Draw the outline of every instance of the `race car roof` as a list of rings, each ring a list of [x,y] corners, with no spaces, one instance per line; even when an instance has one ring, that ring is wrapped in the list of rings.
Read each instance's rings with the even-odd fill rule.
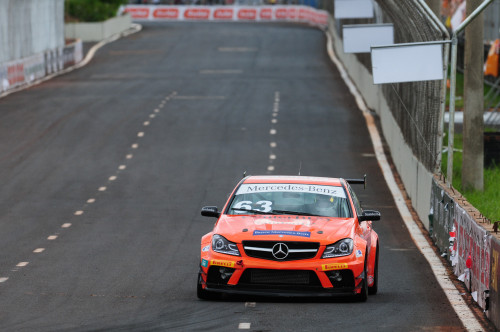
[[[297,176],[268,176],[265,175],[261,176],[250,176],[245,179],[243,183],[290,183],[311,184],[324,185],[337,186],[341,186],[341,181],[337,178],[319,177]]]

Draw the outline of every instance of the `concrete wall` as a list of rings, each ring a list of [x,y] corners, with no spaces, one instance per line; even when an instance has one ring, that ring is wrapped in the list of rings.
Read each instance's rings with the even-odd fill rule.
[[[362,95],[368,107],[373,110],[379,115],[381,122],[383,135],[389,146],[393,161],[401,177],[407,193],[411,199],[414,208],[427,229],[429,229],[429,222],[428,217],[430,209],[430,203],[433,174],[426,169],[416,158],[413,154],[409,146],[407,145],[399,127],[392,114],[385,99],[381,86],[373,84],[373,78],[371,74],[358,60],[354,54],[344,54],[342,42],[340,37],[333,21],[330,21],[329,30],[333,38],[335,52],[344,65],[352,80]]]
[[[85,42],[101,41],[113,35],[124,31],[130,28],[131,22],[130,14],[127,14],[109,19],[103,22],[68,23],[64,25],[64,34],[67,39],[80,39]]]

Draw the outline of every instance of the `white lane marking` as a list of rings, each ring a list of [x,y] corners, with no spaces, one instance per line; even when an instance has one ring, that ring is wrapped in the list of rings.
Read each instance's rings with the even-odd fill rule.
[[[202,70],[198,73],[203,74],[242,74],[243,72],[243,70],[227,69],[217,70],[205,69],[207,70]]]
[[[224,96],[205,96],[193,95],[191,96],[187,95],[185,96],[175,96],[174,99],[179,100],[223,100],[227,98]]]
[[[255,308],[256,306],[256,302],[246,302],[245,305],[245,307]]]
[[[276,155],[272,154],[269,156],[269,159],[274,160],[276,159]]]
[[[149,126],[150,124],[150,122],[148,121],[146,121],[142,124],[145,126]]]
[[[275,142],[271,142],[270,145],[271,148],[276,148],[277,147],[277,143]]]
[[[83,214],[85,212],[81,210],[77,210],[79,211],[75,211],[74,214],[74,215],[78,216]]]
[[[121,165],[117,168],[120,170],[125,170],[126,169],[126,165]]]
[[[150,114],[149,116],[150,118],[154,118],[157,116],[154,114]]]
[[[144,132],[138,132],[137,137],[143,137],[144,136]]]
[[[110,176],[109,179],[109,181],[115,181],[117,178],[117,176]]]
[[[28,265],[30,263],[28,262],[21,262],[17,264],[16,267],[24,267]]]
[[[132,150],[133,149],[137,149],[139,146],[139,144],[135,143],[131,145]]]
[[[58,236],[56,235],[52,235],[48,237],[47,240],[54,240],[58,238]]]
[[[275,124],[279,121],[277,119],[273,119],[270,121],[274,124]]]
[[[271,135],[275,135],[277,133],[276,129],[271,129],[270,132]]]
[[[73,225],[70,223],[65,223],[60,226],[63,228],[69,228]]]
[[[257,48],[249,47],[219,47],[218,50],[220,52],[256,52],[257,50]]]
[[[362,157],[376,157],[376,154],[368,153],[364,153],[363,152]]]
[[[127,154],[126,157],[126,159],[132,159],[133,158],[133,154]]]
[[[91,198],[87,200],[87,203],[91,204],[95,202],[96,200],[93,198]]]
[[[277,114],[276,112],[272,114],[273,117],[277,117],[278,116],[278,112]]]
[[[98,191],[102,192],[107,190],[107,187],[103,186],[102,186],[100,187],[99,187]]]
[[[250,329],[251,323],[243,322],[241,323],[239,323],[238,328],[239,329]]]
[[[0,283],[3,283],[9,279],[8,277],[1,277],[0,279]]]
[[[38,248],[33,251],[35,253],[41,253],[46,250],[44,249],[46,248]]]
[[[155,113],[159,113],[161,111],[159,109],[155,109],[154,111]],[[163,107],[163,105],[160,106]]]
[[[274,171],[275,167],[271,165],[267,167],[267,170],[270,171]]]
[[[448,277],[446,268],[429,244],[414,220],[405,202],[404,197],[397,184],[384,152],[380,136],[373,117],[365,103],[361,95],[349,77],[343,65],[334,53],[332,43],[332,37],[327,31],[327,47],[328,53],[331,59],[335,64],[351,93],[355,98],[358,107],[363,113],[371,138],[379,165],[399,211],[412,239],[428,262],[437,280],[455,311],[465,327],[469,331],[479,331],[483,330],[482,325],[478,322],[470,308],[465,302],[457,290],[455,286]]]

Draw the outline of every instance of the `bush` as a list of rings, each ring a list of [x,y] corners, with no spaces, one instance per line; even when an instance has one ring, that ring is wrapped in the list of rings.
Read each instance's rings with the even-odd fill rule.
[[[116,16],[119,6],[123,4],[127,4],[128,0],[65,0],[65,12],[67,20],[87,22],[96,22],[103,21]]]

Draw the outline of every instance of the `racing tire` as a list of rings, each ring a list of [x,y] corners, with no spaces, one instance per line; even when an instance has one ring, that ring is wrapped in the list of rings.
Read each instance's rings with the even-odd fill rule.
[[[366,270],[367,261],[365,261],[363,274],[363,278],[361,282],[362,284],[361,292],[356,296],[357,301],[362,302],[366,302],[368,298],[368,292],[367,273],[367,268]]]
[[[206,300],[215,300],[219,299],[219,295],[208,291],[204,290],[202,286],[202,278],[201,273],[200,271],[198,275],[197,292],[197,296],[199,299]]]
[[[376,254],[374,272],[374,282],[372,286],[368,288],[368,293],[369,295],[373,295],[377,294],[378,288],[378,274],[379,254],[379,250],[378,243],[376,249]]]

